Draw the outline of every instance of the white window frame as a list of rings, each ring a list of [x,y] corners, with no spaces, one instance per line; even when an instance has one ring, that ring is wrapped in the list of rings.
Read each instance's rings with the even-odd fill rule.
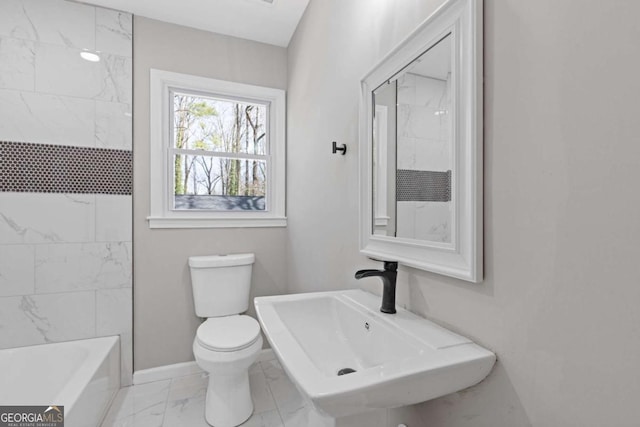
[[[150,214],[148,218],[150,228],[222,228],[245,227],[286,227],[285,204],[285,91],[276,89],[159,70],[150,69]],[[172,121],[171,92],[201,93],[205,96],[220,97],[242,100],[248,99],[267,104],[269,111],[269,119],[267,130],[269,139],[267,156],[266,197],[266,211],[221,211],[199,210],[176,210],[172,208],[173,196],[173,188],[170,176],[172,169],[172,146],[171,125]]]

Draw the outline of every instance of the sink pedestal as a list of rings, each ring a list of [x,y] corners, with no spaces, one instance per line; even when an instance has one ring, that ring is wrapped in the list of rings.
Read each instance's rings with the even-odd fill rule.
[[[386,423],[387,411],[381,409],[339,418],[334,418],[324,415],[318,411],[311,405],[308,415],[308,427],[386,427]]]

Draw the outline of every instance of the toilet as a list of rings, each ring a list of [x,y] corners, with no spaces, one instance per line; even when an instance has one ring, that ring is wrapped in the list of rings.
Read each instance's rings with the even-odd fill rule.
[[[250,393],[248,373],[249,367],[255,362],[262,347],[262,340],[259,323],[253,318],[242,314],[248,310],[252,268],[255,258],[254,254],[230,254],[224,255],[189,257],[189,263],[196,315],[207,319],[198,327],[193,345],[193,350],[196,362],[200,368],[209,373],[209,381],[206,393],[205,416],[207,422],[214,427],[233,427],[241,424],[249,418],[254,410]]]

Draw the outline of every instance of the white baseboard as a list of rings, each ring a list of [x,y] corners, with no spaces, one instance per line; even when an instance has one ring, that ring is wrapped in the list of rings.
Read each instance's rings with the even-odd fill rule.
[[[143,370],[135,371],[133,375],[133,383],[134,385],[169,379],[201,373],[204,371],[197,365],[195,361],[186,362],[152,368]],[[272,349],[263,349],[258,356],[257,362],[275,360],[275,355]]]
[[[194,360],[190,362],[186,362],[152,368],[143,370],[135,371],[133,375],[133,383],[134,385],[169,379],[195,374],[203,372]]]

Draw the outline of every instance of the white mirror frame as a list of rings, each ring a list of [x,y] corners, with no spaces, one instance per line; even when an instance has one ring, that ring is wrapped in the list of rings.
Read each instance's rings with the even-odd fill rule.
[[[397,261],[401,264],[473,282],[481,282],[483,278],[483,66],[483,0],[448,0],[365,76],[361,83],[360,128],[360,248],[362,253],[373,258]],[[453,199],[453,245],[444,245],[432,242],[373,234],[372,153],[373,91],[434,45],[448,33],[452,35],[453,49],[452,68],[454,79],[453,122],[454,165],[452,173]]]

